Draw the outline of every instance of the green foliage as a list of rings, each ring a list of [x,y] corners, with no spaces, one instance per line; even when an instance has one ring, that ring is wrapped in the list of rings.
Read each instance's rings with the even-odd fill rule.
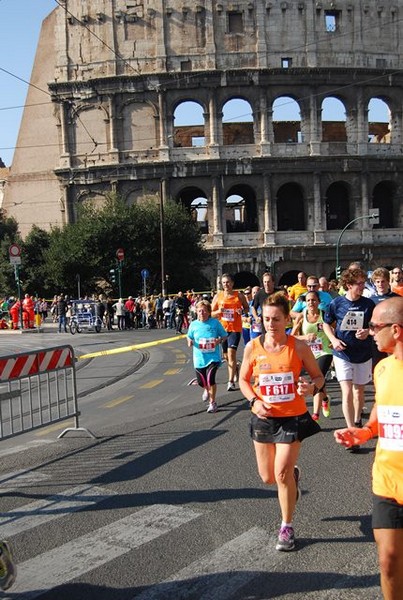
[[[88,202],[80,207],[77,223],[61,228],[54,228],[49,235],[48,244],[43,240],[44,271],[43,278],[49,293],[65,292],[72,295],[77,295],[77,275],[80,279],[82,294],[107,289],[118,295],[118,285],[112,282],[110,270],[117,266],[116,252],[119,247],[125,250],[125,258],[122,268],[122,295],[135,294],[142,288],[141,270],[146,267],[150,273],[147,289],[161,291],[160,216],[160,203],[155,197],[147,197],[139,204],[128,206],[116,195],[110,195],[101,209]],[[169,292],[181,289],[205,287],[207,283],[201,273],[208,260],[208,254],[202,247],[200,232],[187,210],[168,200],[164,207],[165,272],[169,275]],[[31,281],[35,281],[33,274]]]
[[[17,243],[21,246],[21,239],[18,232],[18,225],[15,219],[7,216],[4,210],[0,209],[0,295],[15,295],[17,290],[14,267],[10,264],[9,255],[9,248],[12,243]]]

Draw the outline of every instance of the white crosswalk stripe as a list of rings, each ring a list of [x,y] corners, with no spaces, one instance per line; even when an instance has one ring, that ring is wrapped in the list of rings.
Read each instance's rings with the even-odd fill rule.
[[[158,584],[136,596],[136,600],[153,600],[195,598],[199,600],[223,600],[234,598],[235,593],[256,577],[257,572],[267,572],[270,559],[280,555],[274,549],[274,544],[270,542],[270,536],[267,531],[259,528],[252,528],[247,532],[233,539],[216,550],[189,565],[164,582]],[[208,588],[206,591],[206,575],[208,575]]]
[[[142,509],[137,512],[82,536],[24,562],[18,565],[18,576],[17,581],[10,591],[10,596],[4,596],[10,600],[18,595],[19,600],[26,600],[38,597],[46,591],[80,576],[107,563],[112,560],[185,524],[199,517],[200,513],[180,506],[156,505]]]
[[[7,538],[40,525],[43,525],[55,519],[59,518],[86,507],[96,504],[115,493],[95,486],[87,485],[82,485],[61,492],[47,498],[26,505],[6,513],[0,513],[0,529],[2,538]]]

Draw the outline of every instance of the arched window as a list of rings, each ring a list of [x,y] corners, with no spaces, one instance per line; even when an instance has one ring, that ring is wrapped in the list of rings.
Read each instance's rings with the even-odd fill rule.
[[[174,142],[174,147],[190,147],[205,146],[205,124],[202,106],[196,102],[192,101],[184,101],[177,106],[174,112],[174,126],[173,130]]]
[[[388,105],[382,100],[378,98],[372,98],[368,105],[368,135],[370,143],[390,143],[391,139],[391,113]]]
[[[347,185],[342,182],[335,182],[328,187],[326,194],[326,226],[327,230],[341,230],[350,222],[349,195],[349,190]]]
[[[347,142],[346,117],[346,112],[344,104],[337,98],[331,97],[323,99],[322,106],[322,142]]]
[[[194,187],[183,188],[176,199],[191,213],[193,219],[199,226],[203,233],[208,233],[208,200],[201,189]]]
[[[285,96],[276,99],[273,103],[272,109],[273,111],[273,121],[274,139],[275,143],[302,143],[300,106],[293,98]]]
[[[396,185],[392,182],[388,181],[384,181],[377,184],[374,188],[373,193],[372,206],[379,209],[379,224],[372,226],[375,228],[392,228],[397,227],[397,219],[394,218],[394,213],[396,209],[394,211],[394,205],[396,201]]]
[[[223,145],[229,145],[254,144],[253,119],[252,110],[250,104],[245,100],[237,98],[238,99],[232,99],[226,102],[223,107],[223,116],[222,120],[223,136]]]
[[[305,217],[303,191],[297,183],[288,183],[279,188],[277,195],[277,211],[278,231],[285,231],[289,230],[296,231],[305,230]]]
[[[231,188],[229,191],[225,201],[225,211],[226,229],[228,233],[233,232],[258,231],[258,224],[256,198],[254,190],[248,186],[240,184]]]

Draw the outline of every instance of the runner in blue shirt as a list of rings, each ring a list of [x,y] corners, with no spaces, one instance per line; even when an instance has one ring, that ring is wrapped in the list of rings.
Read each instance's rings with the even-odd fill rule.
[[[342,393],[342,409],[348,427],[361,426],[361,415],[364,402],[364,387],[371,380],[372,364],[372,348],[368,325],[375,306],[371,299],[362,296],[366,280],[366,274],[362,269],[346,270],[342,273],[341,283],[346,292],[345,296],[334,298],[325,314],[323,328],[330,341],[333,351],[333,359],[337,378],[340,384]],[[357,451],[358,447],[352,447],[353,452]]]
[[[221,363],[221,356],[220,345],[223,340],[227,338],[227,333],[219,320],[211,317],[211,304],[206,300],[202,300],[197,303],[196,307],[197,319],[191,322],[187,334],[187,342],[189,347],[193,347],[193,361],[199,386],[204,387],[203,397],[203,401],[210,401],[206,412],[213,413],[217,411],[216,396],[216,385],[215,378],[217,370]]]

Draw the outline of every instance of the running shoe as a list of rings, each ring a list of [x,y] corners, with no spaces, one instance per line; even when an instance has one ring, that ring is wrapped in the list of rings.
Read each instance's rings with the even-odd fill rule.
[[[357,428],[362,428],[362,419],[358,419],[360,420],[356,422],[354,422],[354,426]]]
[[[227,385],[227,391],[235,391],[236,389],[235,383],[230,381],[229,381]]]
[[[319,415],[318,413],[314,413],[312,414],[312,418],[314,421],[318,421],[319,419]]]
[[[295,465],[294,470],[294,477],[296,485],[296,501],[298,502],[301,496],[302,491],[301,493],[300,483],[301,471],[299,467]]]
[[[276,550],[281,551],[290,551],[294,549],[295,545],[295,541],[294,528],[287,526],[285,526],[280,529],[278,536],[278,540],[276,546]]]
[[[209,393],[207,389],[204,389],[202,396],[202,398],[203,402],[207,402],[209,399]]]
[[[0,542],[0,588],[4,591],[10,588],[14,582],[16,577],[16,568],[13,561],[12,552],[9,542],[4,540]]]
[[[207,413],[213,413],[217,412],[218,408],[216,402],[211,402],[213,403],[210,403],[207,409]]]
[[[322,402],[322,412],[323,416],[327,418],[330,417],[330,397],[328,396],[324,398]]]

